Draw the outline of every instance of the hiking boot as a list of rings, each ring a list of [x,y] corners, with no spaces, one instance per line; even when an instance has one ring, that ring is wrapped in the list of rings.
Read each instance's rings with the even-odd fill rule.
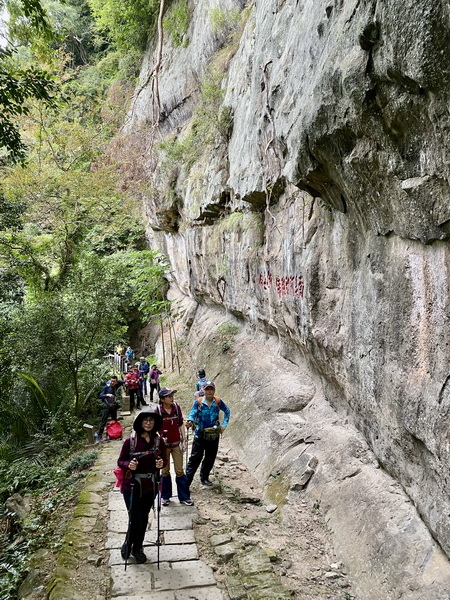
[[[170,499],[162,499],[161,503],[163,507],[164,506],[168,506],[170,503]]]
[[[129,558],[130,554],[130,545],[125,542],[122,546],[121,549],[121,556],[123,560],[127,560]]]
[[[211,481],[207,480],[201,480],[201,484],[205,486],[209,487],[213,486],[213,483]]]
[[[185,500],[181,500],[180,503],[188,506],[193,506],[194,504],[194,503],[191,498]]]
[[[142,547],[138,548],[133,548],[131,552],[137,563],[141,564],[146,562],[147,558],[144,552],[143,551]]]

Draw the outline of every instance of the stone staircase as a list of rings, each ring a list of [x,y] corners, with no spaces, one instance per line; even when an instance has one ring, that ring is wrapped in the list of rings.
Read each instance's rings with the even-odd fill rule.
[[[159,570],[157,564],[157,510],[151,512],[148,530],[144,542],[144,550],[148,559],[146,564],[137,564],[134,558],[130,556],[126,571],[120,553],[120,548],[125,538],[128,524],[128,516],[122,496],[117,487],[109,491],[108,502],[109,520],[107,537],[105,545],[110,554],[109,563],[111,571],[111,598],[118,598],[122,600],[224,600],[225,596],[217,586],[212,568],[199,558],[194,536],[193,523],[198,517],[198,512],[195,506],[191,507],[180,504],[174,497],[169,506],[160,508],[160,538],[159,555],[160,561]],[[107,454],[111,464],[111,470],[115,469],[118,452],[117,444],[113,444],[110,448],[104,448],[103,454]],[[172,488],[176,490],[175,480]]]

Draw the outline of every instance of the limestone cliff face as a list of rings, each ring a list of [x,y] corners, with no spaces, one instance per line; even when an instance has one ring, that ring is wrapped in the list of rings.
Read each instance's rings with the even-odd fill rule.
[[[252,338],[265,337],[262,353],[293,366],[286,389],[293,399],[296,372],[301,386],[308,375],[323,399],[360,431],[382,467],[398,481],[445,552],[450,556],[450,483],[447,475],[450,456],[450,405],[449,276],[450,254],[449,134],[450,58],[448,4],[415,0],[258,0],[246,7],[231,0],[192,2],[187,47],[175,48],[165,39],[159,83],[161,122],[151,127],[154,104],[150,83],[155,48],[145,58],[141,78],[125,130],[130,137],[141,136],[148,149],[144,163],[151,185],[145,199],[151,244],[168,253],[172,266],[172,294],[191,307],[186,323],[195,327],[195,307],[201,305],[201,314],[232,315]],[[198,142],[193,159],[167,157],[171,153],[156,146],[162,139],[181,146],[183,139]],[[272,407],[273,396],[263,383],[274,374],[265,368],[253,389],[243,377],[239,385],[248,391],[257,388],[258,402]],[[276,410],[302,415],[315,395],[306,391],[299,400]],[[209,80],[219,81],[220,101],[212,101],[198,90]],[[217,8],[231,16],[222,31],[212,30],[211,11]],[[209,138],[197,135],[200,119],[213,131]],[[241,25],[235,25],[233,11],[244,9]],[[257,469],[252,447],[242,448]],[[234,38],[227,36],[233,27],[242,29]],[[193,348],[199,339],[191,329]],[[276,393],[284,394],[282,380]],[[236,367],[236,377],[246,371]]]

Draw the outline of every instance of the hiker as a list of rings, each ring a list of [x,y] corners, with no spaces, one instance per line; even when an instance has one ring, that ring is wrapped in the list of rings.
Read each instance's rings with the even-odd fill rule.
[[[166,448],[164,442],[157,433],[162,424],[162,418],[160,414],[150,411],[144,411],[138,414],[133,424],[134,433],[124,441],[117,463],[119,467],[125,471],[121,489],[130,519],[130,525],[127,537],[121,549],[121,556],[125,561],[132,554],[138,563],[145,563],[147,558],[143,550],[143,543],[149,519],[149,513],[152,507],[157,493],[158,479],[158,470],[164,467],[167,462],[165,455]]]
[[[186,432],[182,412],[179,404],[174,401],[174,394],[178,391],[166,388],[162,388],[159,392],[159,404],[156,410],[162,417],[163,421],[162,426],[159,432],[165,441],[167,462],[162,471],[162,506],[169,506],[172,493],[172,481],[170,473],[170,455],[172,457],[176,478],[175,477],[178,495],[178,499],[180,503],[188,506],[192,506],[193,502],[190,497],[188,480],[184,472],[183,465],[183,454],[186,450]]]
[[[199,379],[196,384],[196,391],[194,395],[195,397],[199,397],[204,395],[204,393],[202,389],[204,384],[207,380],[205,370],[203,369],[199,369],[198,371],[198,375]]]
[[[132,346],[128,346],[125,352],[126,360],[126,362],[130,364],[133,360],[134,356],[134,350],[130,347]]]
[[[149,374],[150,382],[150,402],[153,402],[153,396],[155,389],[159,392],[160,390],[159,379],[159,375],[163,374],[162,373],[158,368],[156,364],[155,364],[150,367],[152,368],[151,369]]]
[[[141,356],[140,358],[140,362],[138,364],[140,377],[141,379],[141,387],[142,395],[145,397],[147,394],[147,378],[150,368],[150,366],[148,362],[145,358],[146,357]]]
[[[103,388],[99,395],[103,402],[101,420],[98,431],[98,438],[100,442],[102,439],[104,429],[109,417],[113,420],[117,420],[117,412],[118,406],[116,396],[117,389],[123,385],[124,385],[124,381],[118,379],[118,377],[113,375]]]
[[[130,370],[124,377],[125,384],[129,393],[130,399],[130,411],[134,411],[135,405],[138,410],[141,405],[146,406],[147,404],[144,399],[141,392],[139,370],[135,364]]]
[[[190,428],[195,426],[194,438],[191,453],[186,470],[186,474],[190,485],[201,462],[200,475],[200,479],[203,486],[212,486],[213,484],[209,479],[209,474],[213,467],[218,450],[220,435],[227,426],[230,416],[230,408],[218,397],[214,396],[215,390],[215,385],[213,381],[206,380],[202,388],[204,395],[195,400],[186,423],[186,427]],[[219,412],[223,410],[224,416],[222,424],[219,421]]]

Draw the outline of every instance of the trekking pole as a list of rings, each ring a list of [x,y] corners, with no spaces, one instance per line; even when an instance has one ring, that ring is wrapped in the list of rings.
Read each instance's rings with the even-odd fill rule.
[[[189,454],[189,429],[191,428],[186,427],[186,470],[187,470]]]
[[[161,470],[158,470],[157,477],[157,481],[158,485],[157,490],[157,569],[160,570],[160,551],[161,539],[160,524],[161,502],[162,480],[161,474]]]
[[[126,536],[125,541],[125,561],[124,570],[126,571],[127,567],[127,563],[131,548],[131,540],[132,514],[133,503],[135,480],[133,471],[131,477],[130,488],[131,486],[130,499],[128,513],[128,527]]]

